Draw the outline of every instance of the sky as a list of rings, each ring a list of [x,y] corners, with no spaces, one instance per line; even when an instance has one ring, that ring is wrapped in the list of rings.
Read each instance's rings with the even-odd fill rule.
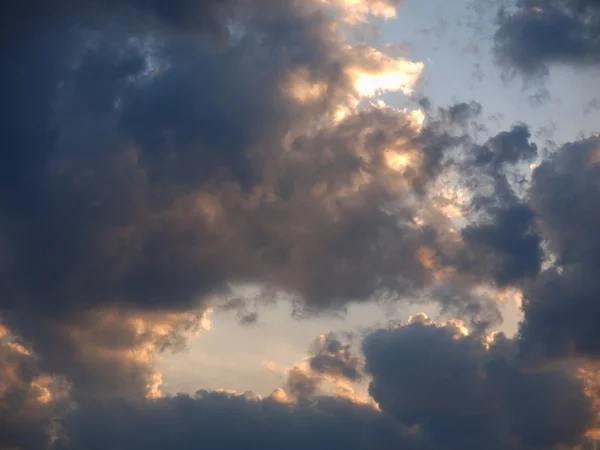
[[[14,0],[0,19],[3,115],[0,127],[4,150],[0,154],[0,450],[239,449],[592,450],[600,439],[600,213],[596,207],[600,196],[600,2],[594,0],[137,0]]]

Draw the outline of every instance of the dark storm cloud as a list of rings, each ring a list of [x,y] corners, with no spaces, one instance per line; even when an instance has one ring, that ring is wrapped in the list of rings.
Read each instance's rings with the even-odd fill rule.
[[[536,158],[537,154],[537,144],[530,142],[531,134],[528,126],[524,124],[519,124],[512,127],[511,131],[505,131],[501,132],[489,139],[485,145],[475,147],[475,165],[482,167],[488,166],[492,168],[497,169],[504,165],[513,165],[520,162],[529,162]]]
[[[596,65],[600,62],[600,3],[596,0],[517,0],[516,11],[501,10],[499,17],[499,27],[495,35],[496,52],[500,62],[527,75],[535,75],[546,74],[550,65],[561,64],[573,65],[581,67]]]
[[[524,365],[518,360],[516,343],[500,335],[494,336],[487,349],[477,336],[464,336],[456,324],[436,325],[423,316],[416,316],[411,324],[393,329],[377,330],[368,335],[363,344],[369,374],[373,376],[369,391],[381,409],[339,398],[314,396],[316,390],[297,392],[299,402],[288,402],[281,392],[265,399],[228,393],[199,391],[195,396],[181,395],[150,400],[127,396],[81,397],[73,410],[45,410],[36,402],[37,409],[29,411],[49,423],[61,424],[52,435],[58,437],[50,449],[100,449],[121,446],[128,449],[169,447],[176,449],[196,448],[200,445],[217,445],[221,448],[328,448],[332,446],[345,448],[455,449],[472,448],[531,450],[569,448],[586,441],[584,434],[594,417],[590,398],[584,394],[583,387],[568,371]],[[11,442],[25,449],[45,448],[44,443],[50,433],[41,432],[46,429],[11,415],[2,417],[1,423],[41,431],[37,438],[29,431]],[[36,399],[40,393],[26,381],[33,377],[37,370],[33,364],[21,377],[20,386],[27,386]]]
[[[181,342],[192,325],[171,317],[194,308],[209,294],[222,292],[230,282],[262,282],[301,296],[313,310],[342,307],[348,300],[363,300],[380,291],[406,293],[427,283],[431,274],[416,258],[421,243],[435,241],[435,230],[414,227],[410,184],[415,178],[426,184],[419,165],[407,177],[388,168],[383,154],[401,138],[411,143],[408,150],[417,154],[424,146],[406,115],[372,107],[325,128],[321,121],[330,121],[338,104],[352,104],[353,81],[347,69],[377,70],[382,63],[365,49],[347,49],[331,31],[330,19],[301,2],[54,2],[51,8],[41,2],[17,3],[2,17],[4,81],[1,90],[10,115],[1,125],[6,151],[1,154],[0,233],[0,310],[12,334],[39,358],[35,364],[42,372],[65,377],[77,404],[97,398],[141,398],[155,387],[152,356],[158,351]],[[308,82],[327,86],[320,98],[308,102],[296,101],[286,85],[297,72],[308,73]],[[383,210],[398,198],[400,205]]]
[[[316,389],[295,392],[300,402],[288,402],[280,392],[266,399],[226,393],[200,391],[194,396],[182,395],[149,400],[129,395],[78,396],[76,408],[68,409],[58,401],[39,404],[40,388],[30,382],[40,373],[34,359],[14,350],[2,361],[3,380],[9,380],[8,393],[19,390],[20,399],[12,411],[24,411],[19,415],[1,415],[0,427],[5,426],[11,433],[1,435],[4,440],[22,450],[45,448],[50,435],[57,438],[49,448],[65,450],[98,449],[122,446],[129,449],[170,447],[176,449],[197,448],[199,444],[217,445],[221,448],[328,448],[332,446],[348,448],[459,449],[466,448],[513,449],[555,449],[585,441],[583,435],[594,418],[590,398],[584,394],[582,385],[565,370],[522,366],[516,358],[516,343],[499,334],[490,342],[488,350],[477,337],[465,337],[456,324],[435,325],[423,316],[417,316],[409,325],[393,329],[378,330],[368,335],[363,344],[369,374],[373,376],[369,391],[381,409],[339,398],[314,396]],[[17,361],[20,365],[18,379],[5,374]],[[22,395],[31,397],[30,410],[23,410]]]
[[[461,267],[468,272],[476,273],[483,269],[501,287],[517,283],[521,280],[528,277],[534,277],[540,270],[542,259],[541,240],[535,229],[535,215],[527,205],[517,204],[498,210],[493,217],[493,222],[485,224],[467,226],[461,232],[466,244],[465,261]]]
[[[46,91],[32,94],[24,85],[10,86],[11,102],[18,114],[11,116],[11,141],[2,170],[6,171],[1,232],[10,262],[2,267],[3,307],[43,310],[42,314],[67,315],[86,309],[116,305],[145,308],[186,309],[205,294],[220,290],[230,281],[269,282],[303,296],[310,303],[339,305],[348,300],[366,297],[380,289],[407,290],[410,283],[419,286],[428,280],[427,272],[411,256],[425,235],[397,222],[413,218],[409,207],[394,216],[380,209],[391,197],[382,153],[400,136],[415,137],[406,120],[389,112],[366,111],[331,130],[309,135],[301,130],[346,97],[352,83],[343,68],[363,64],[378,66],[360,51],[354,53],[339,44],[329,30],[327,18],[293,2],[259,2],[250,6],[244,2],[236,10],[216,2],[200,2],[200,18],[228,13],[243,20],[243,31],[232,33],[220,45],[198,36],[176,33],[182,19],[194,16],[196,2],[144,3],[135,26],[125,27],[137,2],[121,5],[87,2],[69,14],[50,14],[48,26],[57,26],[58,19],[83,27],[85,13],[94,10],[96,20],[90,33],[58,33],[65,44],[46,43],[44,29],[20,43],[15,35],[13,53],[30,59],[15,65],[23,72],[14,78]],[[297,69],[307,70],[316,81],[329,85],[321,100],[310,106],[291,102],[281,85]],[[368,249],[387,235],[398,237],[397,249],[405,255],[381,255]],[[370,126],[371,131],[365,144],[370,162],[356,154],[360,134]],[[285,136],[297,126],[299,130],[287,151],[282,148]],[[365,174],[373,180],[356,190],[356,178]],[[28,18],[26,11],[18,11],[20,20]],[[38,56],[53,53],[52,62]],[[217,218],[217,225],[211,225],[208,216]],[[341,199],[343,190],[354,192]]]
[[[466,245],[461,252],[459,267],[469,273],[487,274],[501,287],[513,284],[518,284],[521,280],[535,276],[540,270],[542,259],[541,241],[536,228],[536,215],[528,203],[527,198],[521,198],[518,194],[519,185],[523,179],[520,174],[518,165],[533,161],[537,156],[537,145],[530,141],[531,136],[528,126],[519,123],[509,131],[501,132],[491,138],[483,145],[475,145],[462,170],[469,178],[468,184],[474,193],[470,208],[473,215],[480,218],[460,231]]]
[[[518,187],[524,180],[520,176],[523,164],[533,161],[537,156],[537,145],[531,141],[531,134],[528,126],[524,124],[516,124],[508,131],[503,131],[489,138],[484,145],[474,145],[463,163],[461,170],[466,179],[466,184],[471,190],[473,199],[470,208],[476,213],[482,212],[492,214],[497,211],[520,202]]]
[[[566,144],[551,158],[540,165],[534,172],[531,192],[532,204],[539,216],[540,228],[550,250],[556,256],[556,263],[526,288],[524,306],[525,318],[521,331],[525,351],[537,349],[548,355],[556,357],[576,354],[596,357],[600,354],[599,337],[597,323],[599,319],[598,310],[600,262],[600,240],[597,235],[600,224],[600,213],[595,206],[599,195],[600,166],[598,162],[600,140],[595,136],[579,141]]]
[[[351,301],[366,301],[379,294],[395,299],[419,292],[436,280],[435,265],[422,256],[430,249],[436,258],[451,223],[429,203],[428,195],[438,176],[449,166],[450,151],[472,147],[466,128],[481,112],[480,104],[459,104],[430,113],[420,132],[408,115],[389,108],[367,106],[336,121],[337,106],[354,107],[352,70],[384,70],[385,58],[362,47],[346,47],[333,32],[330,18],[306,1],[63,1],[50,3],[34,1],[14,3],[2,18],[2,97],[9,114],[1,125],[4,152],[0,152],[0,312],[11,333],[32,355],[0,345],[0,446],[37,450],[46,446],[55,422],[63,425],[56,448],[195,448],[202,445],[224,448],[423,448],[423,441],[447,449],[446,436],[454,443],[512,445],[515,436],[522,448],[577,442],[590,412],[575,385],[558,373],[525,373],[510,357],[492,356],[514,345],[495,342],[490,356],[472,339],[451,337],[447,328],[422,327],[427,347],[436,375],[457,366],[467,374],[451,381],[454,404],[442,399],[437,411],[417,372],[428,373],[418,357],[410,367],[384,356],[398,348],[381,344],[380,338],[404,331],[374,333],[365,343],[374,396],[385,412],[338,399],[314,397],[324,375],[359,380],[358,361],[340,341],[329,338],[310,360],[311,371],[290,371],[287,388],[301,401],[292,403],[212,393],[146,400],[144,395],[157,394],[153,355],[162,350],[181,347],[200,322],[192,308],[206,309],[211,295],[225,292],[230,283],[257,282],[296,295],[308,311],[339,309]],[[491,191],[477,196],[474,206],[489,222],[478,222],[462,233],[470,256],[462,270],[494,279],[500,285],[515,283],[539,270],[539,243],[531,230],[535,217],[514,192],[507,173],[536,155],[526,127],[518,126],[472,151],[470,177]],[[65,417],[62,403],[41,401],[40,377],[65,378],[77,408]],[[562,252],[560,225],[536,202],[535,213],[551,218],[548,232],[563,260],[590,264],[583,244]],[[439,301],[465,311],[478,309],[475,301],[448,294]],[[426,435],[424,440],[405,431],[405,424],[420,424]],[[528,302],[524,334],[535,321]],[[430,220],[418,224],[417,216],[424,210]],[[399,351],[415,357],[412,343]],[[553,413],[558,409],[568,417],[560,423]],[[323,90],[302,92],[303,83]],[[388,158],[401,160],[395,168]]]
[[[396,297],[413,293],[430,283],[433,275],[417,256],[422,246],[436,247],[439,237],[434,226],[415,227],[416,197],[424,197],[431,182],[442,170],[448,149],[464,145],[468,138],[454,130],[482,110],[476,103],[459,105],[432,114],[420,134],[402,113],[379,108],[365,109],[328,128],[319,126],[354,89],[346,68],[377,68],[381,58],[371,60],[367,48],[346,49],[331,32],[328,18],[299,2],[129,2],[122,4],[88,1],[65,12],[72,4],[58,3],[53,14],[36,17],[34,23],[47,19],[48,28],[24,39],[26,33],[13,35],[15,62],[15,81],[45,90],[34,94],[21,83],[10,87],[10,102],[19,114],[10,117],[13,140],[1,170],[6,170],[0,238],[6,256],[0,262],[1,308],[10,312],[13,332],[41,337],[18,312],[24,310],[36,317],[75,323],[82,311],[113,308],[176,311],[188,310],[210,294],[222,292],[230,282],[261,282],[300,296],[311,311],[340,308],[350,301],[363,301],[381,293]],[[309,74],[309,82],[325,84],[323,95],[313,102],[293,102],[284,86],[298,70]],[[389,169],[384,157],[389,148],[409,154],[415,162],[401,174]],[[26,9],[15,11],[19,21],[33,20]],[[210,24],[221,26],[218,42],[206,35],[216,30]],[[39,56],[53,54],[52,61]],[[35,348],[34,339],[24,337]]]
[[[431,182],[443,170],[448,150],[468,143],[468,137],[453,131],[481,113],[480,104],[458,104],[433,114],[419,134],[400,113],[376,108],[364,110],[329,128],[318,129],[314,117],[332,112],[353,86],[344,68],[357,66],[376,67],[365,49],[347,50],[331,33],[328,18],[294,2],[130,2],[87,1],[77,5],[61,1],[46,15],[15,6],[11,19],[25,25],[11,34],[9,82],[5,86],[13,113],[6,128],[10,151],[4,152],[1,237],[6,256],[0,264],[3,309],[25,309],[40,316],[77,316],[82,310],[117,306],[138,309],[185,310],[207,294],[222,291],[229,282],[256,280],[299,295],[312,309],[335,308],[382,293],[398,296],[414,292],[431,282],[432,273],[417,257],[422,246],[436,247],[439,237],[434,226],[415,227],[415,197],[424,197]],[[328,86],[318,101],[299,104],[291,101],[282,86],[295,70],[306,70],[312,82]],[[415,163],[401,175],[392,173],[385,163],[385,152],[403,138]],[[485,148],[488,153],[507,146],[493,164],[514,163],[514,150],[498,137]],[[213,32],[220,27],[218,43],[196,32]],[[35,25],[37,33],[26,34]]]
[[[366,371],[373,376],[369,391],[382,409],[408,425],[419,425],[423,438],[442,448],[453,449],[475,448],[506,449],[558,448],[561,444],[572,445],[585,440],[584,435],[594,416],[590,399],[584,394],[582,385],[565,371],[523,367],[516,358],[516,343],[499,334],[495,336],[488,350],[477,337],[464,336],[454,324],[440,326],[419,318],[408,325],[389,330],[379,330],[367,336],[363,344],[366,361]]]
[[[56,127],[56,138],[38,142],[39,148],[28,148],[27,143],[15,142],[11,154],[33,153],[31,159],[23,162],[23,176],[31,177],[30,182],[18,179],[3,192],[11,192],[12,207],[4,228],[16,259],[8,277],[15,290],[7,302],[36,303],[34,307],[49,305],[56,311],[97,305],[106,301],[155,305],[164,302],[188,305],[192,298],[212,289],[223,280],[218,263],[202,261],[185,249],[191,240],[204,245],[189,234],[200,224],[176,220],[164,223],[164,211],[207,180],[229,174],[245,186],[254,172],[245,152],[253,146],[272,146],[289,124],[293,114],[279,92],[278,80],[286,70],[322,58],[319,24],[285,14],[273,22],[284,30],[260,37],[261,30],[247,30],[245,37],[220,52],[193,46],[194,39],[169,41],[170,34],[164,34],[167,70],[140,78],[145,62],[143,45],[129,43],[129,36],[108,30],[99,40],[93,39],[75,68],[52,93],[36,98],[43,108],[53,107],[56,113],[39,126]],[[21,280],[30,278],[33,273],[36,279],[22,293]],[[13,129],[24,130],[32,124],[25,118]],[[37,75],[45,82],[45,71],[35,67]],[[296,53],[298,61],[288,61],[287,53]],[[279,44],[280,56],[268,49]],[[66,66],[69,61],[58,61],[54,64]],[[177,264],[163,265],[168,258]],[[14,167],[17,178],[22,167]],[[150,218],[162,216],[158,223]]]
[[[93,29],[104,28],[117,25],[122,21],[141,23],[146,19],[169,25],[170,29],[179,29],[184,23],[197,25],[193,29],[197,31],[206,26],[222,28],[233,1],[192,1],[186,0],[145,2],[137,0],[118,2],[110,0],[60,0],[49,3],[42,0],[26,0],[9,4],[1,17],[2,38],[0,44],[3,73],[0,87],[5,108],[11,114],[6,114],[0,126],[4,149],[0,162],[1,185],[0,204],[4,208],[17,209],[22,214],[29,211],[32,207],[29,203],[39,199],[38,185],[45,172],[45,166],[54,150],[57,133],[53,121],[53,108],[56,86],[68,73],[70,60],[85,41],[76,31],[87,26]],[[99,90],[89,89],[90,94],[97,98],[101,97]],[[100,69],[103,73],[113,65],[112,61],[106,61],[109,65]],[[100,81],[106,87],[110,86],[112,78]]]
[[[216,446],[223,449],[238,449],[245,448],[268,449],[284,448],[289,449],[327,449],[331,448],[364,449],[404,449],[409,450],[424,449],[408,431],[390,417],[377,411],[371,406],[354,404],[349,401],[324,397],[298,405],[279,402],[271,398],[260,400],[248,396],[200,391],[194,396],[183,395],[139,403],[127,402],[82,404],[80,412],[67,421],[68,441],[60,442],[54,447],[58,450],[101,449],[110,448],[116,445],[129,449],[194,449],[200,446]]]

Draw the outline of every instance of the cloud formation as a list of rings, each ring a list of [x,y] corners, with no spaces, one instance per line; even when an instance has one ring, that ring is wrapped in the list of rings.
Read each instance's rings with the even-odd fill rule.
[[[193,396],[184,394],[154,398],[116,396],[88,397],[78,399],[76,408],[63,412],[53,442],[53,449],[109,448],[118,444],[131,448],[162,448],[167,445],[177,449],[197,448],[198,442],[214,442],[225,448],[276,448],[284,445],[293,448],[309,445],[319,448],[341,445],[351,448],[461,449],[465,447],[499,449],[566,449],[589,444],[587,433],[596,420],[592,398],[585,394],[582,378],[569,366],[544,367],[533,366],[518,358],[517,343],[501,334],[486,336],[471,334],[458,322],[436,324],[422,314],[412,318],[409,324],[371,331],[365,338],[363,344],[367,372],[372,378],[369,391],[377,405],[354,401],[348,398],[315,395],[315,390],[296,392],[297,400],[289,399],[281,389],[265,398],[249,393],[199,391]],[[36,448],[23,441],[17,443],[24,448]]]
[[[67,396],[68,388],[59,380],[54,378],[51,374],[40,371],[36,364],[35,358],[24,347],[9,339],[4,328],[0,324],[0,413],[2,418],[0,422],[0,449],[27,449],[44,448],[49,440],[54,437],[59,425],[56,419],[69,410],[70,404]]]
[[[140,10],[141,29],[127,28],[130,9],[95,3],[107,20],[79,33],[81,44],[69,41],[71,46],[50,63],[63,71],[50,81],[45,66],[34,70],[49,91],[28,100],[46,114],[36,132],[30,119],[11,125],[15,161],[7,159],[5,167],[12,166],[4,191],[13,193],[2,202],[6,217],[1,236],[8,257],[1,273],[4,308],[46,309],[45,314],[67,315],[110,305],[130,308],[180,310],[189,308],[206,296],[224,289],[227,283],[248,280],[269,283],[302,296],[308,303],[333,305],[365,297],[379,289],[407,289],[428,279],[426,268],[366,249],[390,235],[400,236],[396,252],[414,253],[424,235],[411,227],[411,206],[405,205],[395,214],[383,213],[381,205],[412,196],[402,174],[386,165],[383,152],[417,151],[411,141],[418,135],[407,116],[376,108],[358,111],[355,102],[377,90],[401,87],[387,85],[386,77],[399,78],[404,63],[408,70],[402,89],[415,82],[419,69],[366,47],[348,47],[328,28],[332,21],[304,3],[263,1],[251,6],[202,2],[210,17],[230,12],[229,20],[242,20],[243,32],[230,31],[223,43],[199,39],[193,32],[206,32],[203,22],[188,30],[182,23],[190,4]],[[325,88],[311,96],[301,95],[303,82]],[[37,55],[43,36],[26,48]],[[35,142],[30,141],[42,128],[50,131]],[[14,98],[15,108],[23,106],[24,99]],[[175,33],[175,25],[191,35]]]
[[[584,435],[593,418],[593,412],[590,399],[584,394],[580,382],[564,370],[533,369],[521,365],[516,358],[517,350],[515,342],[499,334],[482,341],[479,337],[466,335],[461,327],[454,323],[437,325],[422,315],[414,318],[408,325],[386,330],[379,330],[366,337],[363,346],[366,359],[366,372],[373,376],[369,391],[382,410],[406,424],[419,426],[423,437],[437,448],[459,449],[470,448],[505,449],[559,448],[560,445],[573,446],[586,440]]]
[[[370,399],[361,397],[351,384],[363,381],[362,360],[351,348],[350,344],[344,344],[331,332],[319,336],[313,344],[308,357],[303,361],[296,364],[287,371],[286,388],[293,398],[302,401],[315,398],[326,393],[333,394],[337,397],[347,398],[355,402],[372,404]]]
[[[599,350],[595,324],[597,317],[596,308],[599,289],[598,278],[600,268],[598,254],[600,244],[596,231],[600,225],[600,217],[593,205],[598,195],[599,159],[600,142],[597,135],[583,140],[565,144],[549,159],[541,163],[533,175],[531,192],[532,204],[540,217],[540,228],[549,248],[555,256],[556,262],[546,270],[526,288],[524,309],[526,319],[521,330],[526,349],[537,348],[545,354],[554,356],[583,355],[597,357]]]
[[[519,185],[521,181],[519,167],[534,160],[537,155],[537,145],[530,141],[531,135],[527,125],[517,124],[509,131],[503,131],[492,137],[483,145],[475,145],[463,166],[462,173],[469,177],[468,184],[473,192],[469,209],[475,219],[461,230],[465,245],[461,264],[464,270],[475,273],[479,271],[489,276],[501,287],[518,284],[520,280],[533,277],[539,272],[542,261],[541,240],[538,235],[535,225],[535,215],[526,198],[519,194]]]
[[[0,194],[0,449],[195,448],[201,443],[221,448],[342,447],[361,449],[563,449],[583,445],[594,418],[594,405],[570,366],[529,360],[527,356],[597,358],[598,238],[598,136],[567,144],[534,171],[530,186],[522,173],[539,155],[527,124],[520,124],[478,143],[470,129],[480,129],[482,105],[471,101],[433,110],[428,99],[416,100],[424,65],[345,37],[348,32],[396,15],[397,0],[224,0],[126,1],[92,0],[30,1],[13,4],[2,18],[2,99],[9,113],[1,123]],[[242,323],[254,323],[258,316],[241,302],[219,303],[236,284],[255,283],[272,292],[288,294],[307,315],[342,309],[354,301],[434,298],[445,313],[458,315],[476,328],[470,336],[458,321],[439,325],[419,315],[408,325],[373,332],[364,340],[365,372],[358,355],[332,335],[323,335],[306,363],[288,372],[289,399],[280,389],[267,399],[219,391],[163,397],[155,364],[161,351],[182,349],[190,336],[207,329],[209,308],[238,309]],[[517,11],[502,14],[495,47],[501,61],[529,75],[543,73],[554,62],[588,65],[597,63],[597,2],[553,1],[544,5],[522,0]],[[481,295],[481,289],[522,289],[524,320],[517,340],[485,333],[500,317],[493,295]],[[337,395],[319,396],[321,381],[358,382],[371,376],[370,393],[377,406]],[[404,111],[387,105],[378,97],[391,91],[411,96]]]
[[[500,62],[529,76],[547,74],[551,65],[572,65],[580,67],[596,66],[600,61],[600,42],[598,38],[600,30],[600,6],[596,0],[517,0],[514,8],[501,9],[499,16],[499,27],[495,34],[496,52]]]
[[[280,394],[263,399],[248,395],[200,391],[194,396],[181,395],[163,398],[153,402],[84,405],[68,428],[70,440],[57,443],[57,449],[87,448],[91,450],[108,448],[117,443],[129,449],[161,449],[167,447],[185,450],[196,448],[202,444],[234,449],[247,448],[273,449],[278,448],[302,449],[306,448],[323,449],[335,446],[358,450],[368,448],[384,449],[403,448],[410,450],[427,449],[406,428],[387,415],[382,414],[370,406],[355,404],[347,400],[322,397],[314,399],[307,403],[297,404],[285,402]],[[97,426],[101,420],[103,427]]]
[[[315,345],[315,353],[309,360],[310,366],[313,371],[335,377],[344,378],[355,382],[361,378],[360,367],[360,360],[353,353],[349,344],[344,345],[331,334],[326,334],[319,337]]]

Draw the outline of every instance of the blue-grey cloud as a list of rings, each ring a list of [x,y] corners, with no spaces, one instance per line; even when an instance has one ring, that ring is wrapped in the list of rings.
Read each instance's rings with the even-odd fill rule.
[[[480,117],[481,104],[464,102],[434,112],[422,101],[428,119],[419,131],[411,115],[380,106],[365,107],[341,118],[339,104],[354,107],[352,70],[377,68],[386,55],[373,55],[364,45],[348,49],[333,32],[333,19],[312,3],[297,1],[156,1],[64,0],[50,3],[32,0],[12,4],[0,20],[3,76],[0,91],[7,114],[0,123],[4,151],[0,152],[0,314],[19,348],[0,341],[0,447],[17,449],[64,448],[196,448],[201,442],[225,448],[333,447],[364,448],[544,448],[579,442],[591,415],[579,385],[562,372],[526,371],[514,358],[515,341],[496,340],[489,351],[474,338],[450,336],[449,328],[414,324],[400,330],[375,332],[364,342],[368,370],[374,377],[371,392],[384,411],[333,398],[315,398],[316,383],[296,372],[287,385],[302,402],[288,403],[213,393],[148,400],[154,381],[152,356],[163,349],[179,348],[200,320],[190,310],[204,311],[211,295],[223,293],[231,282],[253,282],[296,295],[307,312],[341,309],[351,301],[367,301],[380,294],[395,299],[418,293],[437,281],[436,270],[452,267],[473,282],[525,288],[525,316],[520,344],[543,348],[546,354],[597,354],[594,301],[597,290],[596,215],[590,207],[596,197],[595,139],[569,145],[536,170],[530,195],[517,192],[514,175],[538,154],[526,125],[518,125],[474,146],[466,126]],[[459,234],[462,240],[454,255],[444,253],[450,221],[430,204],[430,189],[446,169],[457,169],[473,196],[469,211],[476,219]],[[530,74],[554,61],[583,61],[583,56],[565,57],[573,42],[539,53],[513,46],[514,33],[506,34],[522,16],[506,15],[497,38],[498,52]],[[331,338],[309,361],[314,373],[359,380],[358,359],[340,342]],[[484,301],[452,285],[437,299],[445,309],[477,317]],[[427,397],[428,368],[441,373],[458,366],[464,374],[450,381],[449,397]],[[592,26],[594,21],[575,22],[593,9],[555,8],[541,13],[571,15],[571,28]],[[48,379],[68,385],[68,401],[43,400]],[[542,241],[558,256],[556,266],[540,274]],[[538,55],[531,62],[516,50]],[[553,414],[557,410],[567,413],[563,423]],[[423,209],[430,220],[416,220]],[[429,249],[434,262],[422,260]],[[406,428],[419,424],[422,434]]]
[[[224,449],[238,449],[247,448],[266,449],[287,448],[292,449],[341,447],[351,449],[390,449],[401,448],[409,450],[426,449],[410,431],[390,417],[375,410],[372,406],[355,404],[350,401],[325,397],[314,399],[307,403],[295,404],[282,403],[271,398],[260,400],[244,395],[202,392],[193,396],[181,395],[150,402],[133,403],[123,402],[108,404],[96,403],[82,405],[82,409],[67,423],[70,439],[57,443],[56,449],[103,449],[118,445],[131,449],[161,449],[167,447],[180,450],[193,449],[203,445],[217,446]]]
[[[548,160],[543,162],[534,172],[531,192],[532,204],[540,218],[540,229],[549,249],[557,261],[526,288],[524,305],[525,319],[521,331],[525,351],[536,349],[547,355],[555,356],[582,355],[597,357],[600,353],[596,323],[598,316],[597,308],[599,287],[598,276],[600,269],[600,243],[597,232],[600,221],[600,216],[594,205],[599,194],[598,181],[600,174],[597,158],[600,141],[596,136],[564,145]]]
[[[501,335],[496,335],[487,349],[479,336],[465,336],[455,324],[439,326],[421,318],[407,325],[387,330],[379,330],[366,337],[363,344],[366,361],[366,371],[374,377],[368,390],[383,410],[409,425],[418,425],[424,438],[439,448],[458,449],[470,448],[509,449],[559,448],[563,445],[571,446],[585,441],[584,435],[594,416],[590,398],[584,394],[583,386],[566,371],[528,367],[517,359],[517,343]]]
[[[596,0],[517,0],[516,10],[512,8],[508,10],[502,9],[499,16],[499,27],[495,34],[495,48],[499,61],[507,67],[521,72],[528,76],[534,76],[547,74],[550,66],[560,64],[581,67],[596,66],[600,61],[600,6]]]
[[[541,239],[536,226],[536,215],[529,203],[528,198],[519,191],[523,168],[537,157],[537,145],[531,141],[531,133],[525,124],[516,124],[511,130],[498,133],[482,145],[474,145],[463,164],[460,172],[466,179],[472,193],[472,198],[467,208],[469,215],[474,219],[460,231],[465,245],[460,252],[457,265],[462,271],[486,277],[501,287],[520,284],[523,280],[534,278],[540,270],[542,261]]]

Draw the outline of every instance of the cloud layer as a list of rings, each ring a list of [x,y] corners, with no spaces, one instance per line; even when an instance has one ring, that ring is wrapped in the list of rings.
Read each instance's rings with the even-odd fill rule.
[[[95,0],[46,2],[33,0],[13,4],[2,18],[2,99],[8,113],[0,124],[5,151],[0,152],[0,449],[197,448],[199,444],[224,448],[399,448],[412,449],[471,448],[530,450],[584,448],[596,419],[595,405],[569,357],[593,366],[598,356],[599,217],[597,210],[600,144],[597,135],[564,145],[548,158],[540,154],[527,124],[516,123],[509,129],[479,140],[483,107],[474,101],[434,108],[419,90],[424,64],[394,55],[392,47],[370,46],[354,35],[397,15],[398,0],[226,0],[124,1]],[[200,391],[197,395],[163,396],[155,363],[159,352],[182,349],[189,337],[209,328],[209,308],[244,308],[244,301],[221,304],[234,285],[255,283],[274,295],[286,294],[305,315],[342,310],[352,302],[434,299],[444,314],[459,316],[472,330],[470,336],[459,322],[435,323],[419,315],[408,324],[373,331],[364,338],[361,356],[331,334],[322,335],[304,366],[290,370],[285,388],[264,399],[248,394]],[[598,3],[594,1],[521,1],[500,15],[494,48],[501,64],[529,75],[545,74],[556,63],[590,67],[598,63]],[[524,317],[517,339],[488,333],[501,320],[497,298],[510,289],[522,295]],[[370,382],[370,400],[319,393],[323,379],[346,383]],[[384,93],[403,94],[407,110],[385,105]],[[255,313],[241,315],[244,324],[256,322]]]

